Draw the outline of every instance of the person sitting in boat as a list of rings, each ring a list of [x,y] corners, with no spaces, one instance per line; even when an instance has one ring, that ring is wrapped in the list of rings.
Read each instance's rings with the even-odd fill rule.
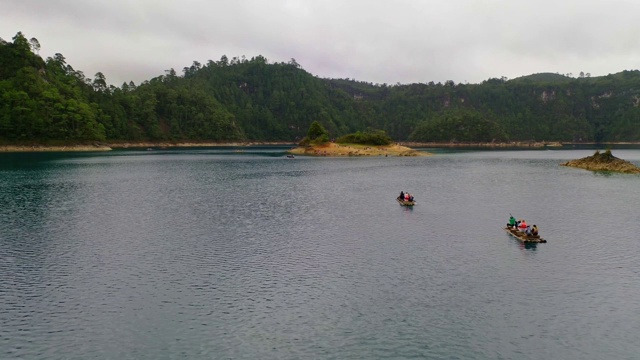
[[[398,199],[400,200],[404,200],[404,193],[405,192],[401,191],[399,196]]]
[[[405,201],[409,201],[409,194],[408,192],[404,194],[404,199]]]
[[[528,225],[527,225],[525,220],[523,219],[521,219],[519,224],[518,227],[520,231],[524,231],[526,229]]]
[[[531,230],[531,234],[534,236],[537,236],[538,234],[538,230],[537,225],[534,224]]]
[[[515,217],[511,216],[510,216],[508,224],[507,223],[507,228],[511,229],[516,227],[516,221]]]
[[[413,195],[409,194],[409,201],[413,202],[414,200],[414,199]]]
[[[527,226],[525,230],[526,231],[524,231],[527,236],[531,236],[532,234],[532,230],[531,226]]]

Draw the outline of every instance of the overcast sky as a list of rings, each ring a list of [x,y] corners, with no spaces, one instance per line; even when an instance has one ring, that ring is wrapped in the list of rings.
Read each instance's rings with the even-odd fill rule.
[[[457,83],[479,83],[490,78],[511,78],[542,72],[578,75],[581,71],[595,77],[640,68],[640,0],[207,0],[2,0],[0,4],[0,37],[8,42],[20,30],[29,39],[35,37],[41,44],[40,55],[45,58],[60,52],[70,65],[92,79],[98,70],[105,75],[108,83],[119,86],[125,81],[138,83],[163,74],[172,67],[179,73],[195,61],[205,64],[209,60],[218,61],[222,55],[234,57],[263,55],[271,62],[287,62],[293,57],[307,72],[325,78],[349,78],[381,84],[443,82],[451,80]]]

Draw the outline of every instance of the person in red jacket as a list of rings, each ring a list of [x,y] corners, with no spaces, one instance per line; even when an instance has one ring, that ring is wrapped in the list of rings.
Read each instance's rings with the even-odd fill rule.
[[[519,229],[520,231],[524,231],[527,227],[526,221],[523,219],[522,219],[519,225]]]

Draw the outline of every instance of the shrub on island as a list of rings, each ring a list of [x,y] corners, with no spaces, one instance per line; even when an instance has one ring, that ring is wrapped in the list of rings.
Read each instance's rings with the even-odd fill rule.
[[[377,146],[382,146],[391,144],[394,141],[382,130],[370,130],[363,133],[358,131],[357,133],[348,134],[337,139],[335,143],[344,144],[357,144]]]
[[[298,144],[301,146],[310,146],[326,144],[330,141],[328,132],[318,121],[314,121],[310,126],[306,137],[302,139],[302,141]]]

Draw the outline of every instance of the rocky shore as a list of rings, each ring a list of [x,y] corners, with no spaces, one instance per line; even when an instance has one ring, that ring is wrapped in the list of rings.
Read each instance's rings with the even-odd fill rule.
[[[594,171],[606,171],[633,174],[640,174],[640,168],[627,161],[618,158],[612,155],[611,151],[607,150],[603,154],[596,150],[595,155],[575,160],[573,160],[560,164],[563,166],[574,167]]]

